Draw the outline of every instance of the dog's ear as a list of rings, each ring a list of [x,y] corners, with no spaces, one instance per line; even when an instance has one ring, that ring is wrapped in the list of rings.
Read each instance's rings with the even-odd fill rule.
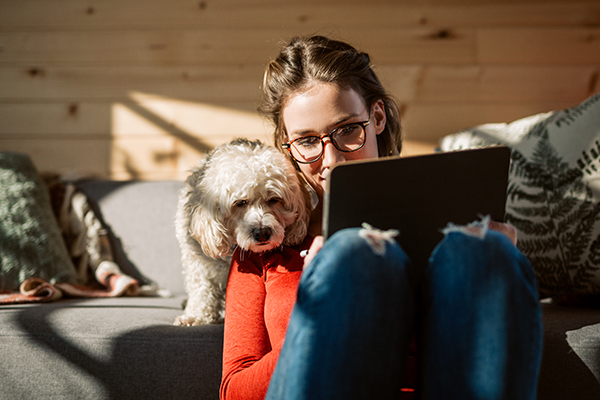
[[[284,244],[292,246],[299,244],[303,241],[307,234],[311,208],[310,197],[307,191],[304,187],[301,182],[296,182],[292,187],[292,192],[289,197],[289,204],[288,206],[297,216],[293,223],[286,227],[286,234],[284,240]]]
[[[214,258],[221,258],[229,255],[231,246],[226,229],[221,219],[217,217],[218,212],[212,211],[202,207],[196,207],[192,212],[190,223],[190,232],[192,237],[197,240],[201,247],[203,252],[208,256]]]

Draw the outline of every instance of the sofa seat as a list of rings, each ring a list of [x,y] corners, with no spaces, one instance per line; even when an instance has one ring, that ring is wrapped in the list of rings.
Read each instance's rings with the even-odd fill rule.
[[[0,346],[2,357],[0,368],[4,383],[0,399],[54,398],[119,399],[143,398],[148,399],[217,399],[221,372],[223,325],[213,325],[183,328],[170,325],[181,310],[183,295],[166,299],[137,297],[131,298],[69,299],[47,304],[10,306],[0,308]],[[600,398],[600,311],[543,304],[544,333],[544,349],[538,396],[540,400],[568,399],[594,400]]]
[[[69,299],[47,304],[10,306],[0,308],[0,336],[2,388],[0,398],[7,399],[51,398],[124,399],[217,399],[221,373],[223,325],[214,325],[184,328],[171,325],[174,319],[181,311],[182,295],[171,298],[147,298]]]
[[[538,400],[600,400],[600,310],[587,308],[564,307],[551,304],[543,304],[544,343],[538,393]]]

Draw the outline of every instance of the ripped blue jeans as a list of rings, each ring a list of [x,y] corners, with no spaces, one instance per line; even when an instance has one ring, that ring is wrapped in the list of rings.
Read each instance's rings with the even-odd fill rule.
[[[266,399],[398,399],[404,379],[409,344],[416,334],[418,368],[417,396],[424,399],[535,399],[542,347],[541,315],[534,273],[529,262],[503,234],[485,230],[479,235],[452,226],[433,252],[426,267],[416,269],[395,240],[368,229],[347,229],[332,236],[304,272],[299,287],[297,301],[291,316],[285,342],[270,384]]]

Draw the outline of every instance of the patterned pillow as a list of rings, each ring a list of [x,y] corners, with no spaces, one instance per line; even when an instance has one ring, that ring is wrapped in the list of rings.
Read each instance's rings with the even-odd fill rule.
[[[516,227],[519,235],[519,247],[532,263],[537,275],[541,294],[546,296],[565,294],[600,294],[600,93],[573,108],[531,116],[508,124],[487,124],[453,134],[442,139],[440,146],[441,151],[448,151],[502,144],[509,146],[512,150],[512,156],[507,197],[506,221]]]
[[[31,277],[39,277],[52,283],[58,282],[76,283],[76,271],[63,241],[58,224],[53,214],[47,189],[41,181],[34,166],[26,154],[7,152],[0,152],[0,289],[15,291],[24,280]]]

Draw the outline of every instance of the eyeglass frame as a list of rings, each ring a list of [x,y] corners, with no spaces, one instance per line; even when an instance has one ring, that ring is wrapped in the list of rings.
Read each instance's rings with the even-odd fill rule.
[[[323,157],[325,147],[324,138],[329,137],[330,141],[337,150],[342,152],[349,153],[357,151],[364,147],[366,140],[366,128],[370,123],[370,119],[365,121],[346,124],[334,129],[329,133],[321,135],[308,135],[300,137],[282,144],[282,149],[287,149],[289,153],[291,158],[295,161],[302,164],[311,164],[316,162]],[[344,150],[339,148],[332,136],[338,131],[347,127],[355,125],[361,126],[363,130],[364,135],[364,139],[362,144],[357,148],[353,150]],[[292,150],[292,144],[297,141],[310,137],[315,137],[320,139],[321,145],[321,151],[318,157],[311,161],[303,161],[299,160],[293,155]]]

